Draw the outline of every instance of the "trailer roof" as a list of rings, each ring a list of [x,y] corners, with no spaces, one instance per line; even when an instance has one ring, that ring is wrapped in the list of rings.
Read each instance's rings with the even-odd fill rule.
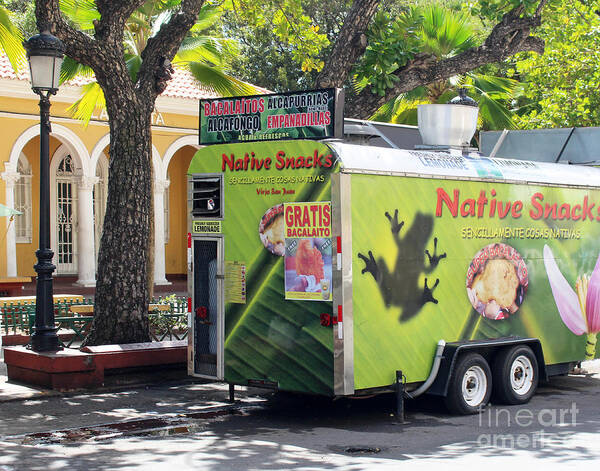
[[[355,145],[331,141],[326,144],[331,148],[339,159],[342,172],[351,173],[396,174],[457,179],[470,179],[560,185],[595,187],[600,187],[600,169],[595,167],[549,163],[510,159],[481,157],[475,153],[464,155],[459,151],[455,153],[393,149],[380,147]]]

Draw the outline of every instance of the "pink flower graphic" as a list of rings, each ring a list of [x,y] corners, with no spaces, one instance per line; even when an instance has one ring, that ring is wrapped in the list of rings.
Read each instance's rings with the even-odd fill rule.
[[[597,334],[600,330],[600,256],[591,275],[583,274],[578,278],[573,289],[563,275],[557,265],[551,249],[545,244],[543,251],[545,268],[558,311],[564,324],[576,335],[587,334],[586,360],[593,359],[595,355]]]

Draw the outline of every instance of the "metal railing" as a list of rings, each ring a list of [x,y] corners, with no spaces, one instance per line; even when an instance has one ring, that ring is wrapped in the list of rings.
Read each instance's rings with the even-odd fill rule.
[[[151,304],[160,304],[169,306],[168,310],[149,312],[150,334],[153,341],[172,340],[181,340],[186,338],[188,333],[187,318],[187,301],[185,297],[176,297],[172,296],[165,299],[152,300]],[[69,309],[74,305],[93,305],[93,301],[89,299],[70,301],[54,302],[55,321],[59,336],[64,347],[69,347],[83,340],[89,331],[94,315],[77,315]],[[7,302],[0,304],[0,314],[1,318],[0,335],[17,335],[30,336],[33,332],[35,321],[35,312],[36,306],[34,301],[19,301],[17,302]]]

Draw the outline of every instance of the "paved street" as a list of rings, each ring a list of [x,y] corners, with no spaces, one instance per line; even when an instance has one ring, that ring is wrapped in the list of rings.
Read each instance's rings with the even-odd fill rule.
[[[439,462],[446,468],[471,468],[483,464],[490,467],[522,467],[543,465],[545,469],[566,469],[590,465],[600,461],[600,409],[598,405],[600,374],[586,377],[561,377],[542,387],[528,406],[491,407],[478,416],[450,417],[436,400],[422,399],[409,404],[405,425],[397,424],[391,414],[395,398],[386,396],[357,400],[331,400],[281,394],[275,395],[254,390],[241,392],[235,405],[227,404],[227,386],[189,382],[98,393],[48,397],[39,394],[31,399],[0,403],[0,470],[163,470],[256,470],[279,469],[308,470],[428,469]]]

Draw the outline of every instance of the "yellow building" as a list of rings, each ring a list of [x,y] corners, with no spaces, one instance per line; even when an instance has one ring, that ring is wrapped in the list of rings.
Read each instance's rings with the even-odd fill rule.
[[[105,112],[94,116],[87,127],[70,116],[68,107],[80,97],[83,83],[75,81],[61,86],[57,95],[51,98],[50,176],[51,200],[51,240],[57,276],[75,277],[77,285],[94,287],[97,255],[105,208],[108,170],[109,128]],[[0,219],[0,276],[34,276],[35,252],[38,247],[39,195],[39,119],[38,96],[32,92],[27,74],[15,75],[5,55],[0,58],[0,203],[23,212],[12,221],[7,218]],[[155,284],[168,284],[167,275],[186,274],[186,172],[190,161],[198,146],[198,99],[216,97],[213,93],[200,86],[189,73],[177,70],[168,87],[156,102],[152,126],[155,216]]]

